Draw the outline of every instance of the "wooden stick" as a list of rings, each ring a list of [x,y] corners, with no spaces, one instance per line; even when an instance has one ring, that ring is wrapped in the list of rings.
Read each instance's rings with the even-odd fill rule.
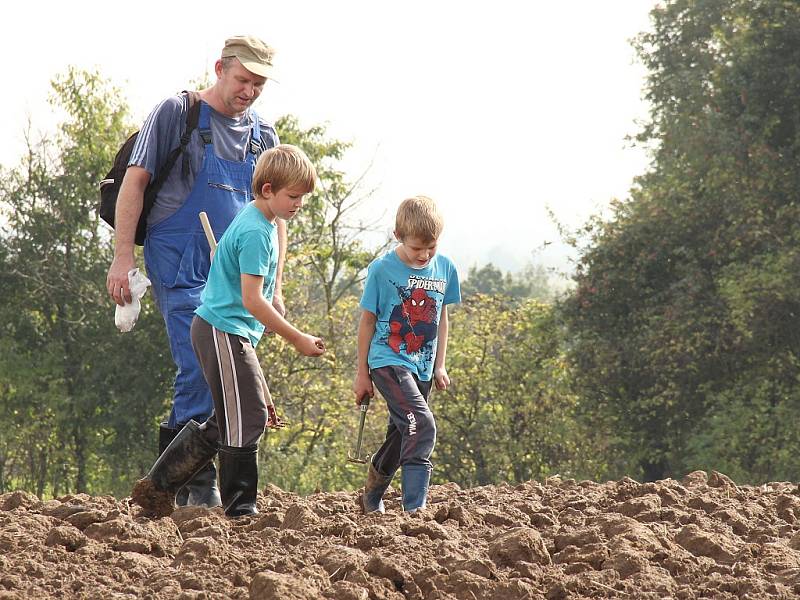
[[[207,215],[206,211],[201,211],[199,215],[205,234],[211,250],[214,251],[217,246],[216,240]]]

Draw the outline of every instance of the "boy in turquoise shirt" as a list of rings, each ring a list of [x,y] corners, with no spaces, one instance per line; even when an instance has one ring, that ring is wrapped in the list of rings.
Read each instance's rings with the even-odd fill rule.
[[[252,179],[255,200],[241,210],[221,238],[212,262],[207,283],[191,327],[192,344],[212,394],[215,412],[202,424],[190,421],[161,455],[145,478],[136,483],[132,499],[151,513],[168,516],[174,508],[175,492],[219,452],[220,495],[226,515],[233,517],[255,514],[258,485],[258,444],[268,422],[267,403],[269,391],[254,349],[267,327],[287,340],[304,356],[320,356],[325,350],[321,339],[300,331],[285,320],[272,304],[278,256],[277,219],[291,220],[303,204],[304,196],[314,190],[316,172],[306,155],[296,146],[280,145],[262,153]]]
[[[397,248],[370,264],[360,305],[363,310],[358,331],[358,367],[353,387],[357,405],[365,395],[374,396],[373,382],[387,402],[390,419],[385,441],[370,462],[366,486],[360,501],[364,512],[385,512],[382,497],[398,468],[402,467],[402,503],[405,511],[412,512],[425,507],[432,466],[430,459],[436,440],[436,423],[427,401],[433,381],[438,389],[446,389],[450,382],[445,365],[448,331],[447,305],[461,301],[457,271],[451,260],[437,253],[438,239],[443,228],[443,220],[433,200],[422,195],[404,200],[399,206],[396,217],[395,234],[400,244]]]

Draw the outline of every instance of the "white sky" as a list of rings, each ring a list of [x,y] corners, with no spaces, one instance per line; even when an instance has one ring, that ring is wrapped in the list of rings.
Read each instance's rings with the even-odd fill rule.
[[[612,197],[625,197],[634,177],[646,170],[646,154],[623,139],[639,130],[634,120],[646,118],[647,107],[641,99],[644,73],[628,40],[649,26],[648,15],[656,0],[609,0],[375,1],[191,2],[47,2],[7,2],[0,25],[0,53],[5,59],[5,79],[0,100],[0,165],[13,166],[22,152],[24,127],[29,116],[38,131],[55,126],[46,103],[50,79],[69,65],[98,70],[124,91],[136,120],[142,120],[155,104],[213,66],[226,36],[254,34],[276,47],[280,84],[269,83],[255,108],[268,120],[293,112],[305,127],[324,122],[331,136],[355,143],[342,167],[354,180],[372,162],[366,181],[378,190],[362,211],[366,218],[383,216],[384,230],[390,231],[394,209],[401,198],[421,192],[438,200],[447,221],[440,247],[461,269],[491,261],[508,270],[532,260],[564,269],[566,252],[545,210],[549,205],[560,221],[574,228],[605,208]]]

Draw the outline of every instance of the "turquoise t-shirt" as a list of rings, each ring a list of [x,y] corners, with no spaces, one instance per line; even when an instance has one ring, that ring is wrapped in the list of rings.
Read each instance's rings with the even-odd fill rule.
[[[408,266],[392,251],[372,262],[369,267],[360,306],[376,315],[377,319],[375,332],[371,341],[368,357],[369,368],[375,368],[392,365],[406,367],[423,381],[428,381],[432,378],[438,338],[438,326],[443,305],[460,302],[461,297],[457,271],[451,260],[437,253],[423,269],[415,269]]]
[[[195,311],[197,315],[219,330],[249,339],[255,348],[264,331],[264,326],[248,312],[242,304],[241,273],[264,277],[263,294],[268,302],[272,301],[274,290],[278,258],[278,241],[276,225],[270,222],[252,202],[239,212],[221,238],[212,261],[207,283],[201,297],[201,305]]]

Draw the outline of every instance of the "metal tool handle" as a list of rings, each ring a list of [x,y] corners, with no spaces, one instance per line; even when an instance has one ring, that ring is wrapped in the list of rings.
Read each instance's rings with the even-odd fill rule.
[[[363,435],[364,426],[366,418],[366,414],[370,403],[370,398],[369,394],[364,394],[359,401],[359,407],[360,413],[357,439],[354,453],[348,453],[348,459],[350,462],[361,463],[366,463],[366,458],[361,456]]]
[[[355,450],[355,457],[359,457],[360,453],[361,453],[362,443],[364,424],[365,422],[366,410],[362,410],[360,417],[357,439]]]
[[[369,394],[364,394],[359,401],[360,419],[357,439],[356,448],[356,456],[360,455],[362,444],[363,430],[367,412],[370,402],[370,398]]]

